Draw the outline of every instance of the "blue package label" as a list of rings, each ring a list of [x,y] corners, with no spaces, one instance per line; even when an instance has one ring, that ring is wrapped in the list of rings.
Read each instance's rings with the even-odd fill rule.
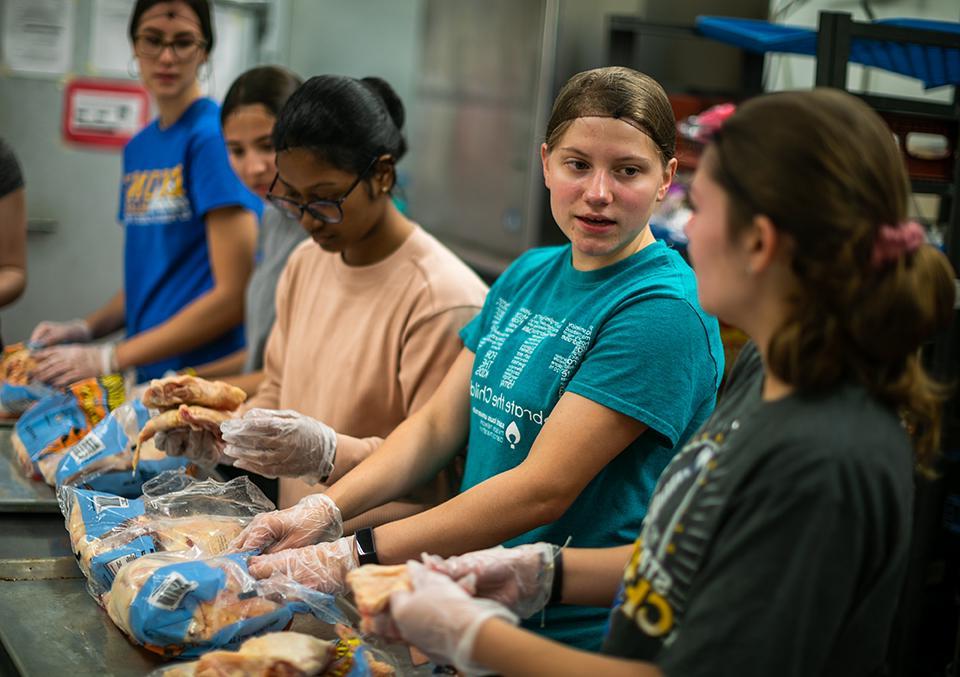
[[[143,501],[138,499],[130,499],[102,492],[77,489],[74,494],[81,510],[81,516],[87,537],[98,538],[130,519],[143,515],[145,511]]]
[[[109,590],[117,574],[122,566],[127,563],[143,556],[158,551],[155,542],[150,536],[141,536],[106,552],[100,553],[92,558],[90,564],[90,577],[95,586],[102,590]]]

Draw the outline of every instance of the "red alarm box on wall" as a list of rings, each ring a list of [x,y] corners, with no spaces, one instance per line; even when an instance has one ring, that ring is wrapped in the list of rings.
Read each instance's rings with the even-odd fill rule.
[[[136,82],[98,80],[85,78],[78,78],[69,82],[65,89],[63,109],[63,133],[65,141],[84,145],[121,148],[150,121],[150,102],[146,90]]]

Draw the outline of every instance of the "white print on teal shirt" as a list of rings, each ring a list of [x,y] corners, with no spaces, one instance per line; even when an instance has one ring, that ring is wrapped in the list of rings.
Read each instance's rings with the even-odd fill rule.
[[[521,345],[515,351],[502,375],[499,386],[505,389],[513,389],[534,354],[547,339],[559,336],[561,341],[570,346],[565,353],[558,352],[553,355],[549,363],[549,370],[562,376],[557,397],[562,394],[574,371],[590,344],[593,334],[593,326],[585,327],[569,322],[564,318],[559,320],[540,313],[535,314],[526,307],[522,307],[510,317],[504,327],[504,320],[512,305],[501,297],[496,300],[494,315],[489,332],[478,342],[475,376],[482,379],[489,378],[490,370],[500,353],[506,340],[519,329],[526,335]]]
[[[593,335],[593,326],[585,327],[521,307],[511,314],[511,303],[501,298],[496,299],[491,327],[478,344],[474,373],[475,379],[471,380],[470,393],[474,404],[472,410],[480,433],[515,450],[529,447],[550,415],[550,410],[518,401],[510,392],[523,379],[528,368],[538,368],[559,376],[554,402],[561,396],[588,348]],[[534,359],[537,351],[546,348],[554,353],[547,359]],[[537,400],[550,403],[551,393],[536,393]],[[506,366],[490,377],[495,364]],[[544,374],[527,374],[526,378],[538,379]],[[503,354],[506,345],[511,352]],[[498,385],[484,383],[489,379]]]

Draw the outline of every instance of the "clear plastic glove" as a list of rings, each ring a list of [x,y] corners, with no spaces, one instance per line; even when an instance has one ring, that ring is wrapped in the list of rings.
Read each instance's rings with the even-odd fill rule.
[[[306,586],[328,594],[341,595],[346,592],[346,574],[357,567],[355,538],[351,536],[328,543],[323,543],[250,558],[248,562],[249,571],[256,578],[261,579],[276,576],[286,577]]]
[[[185,456],[199,465],[210,468],[219,463],[231,460],[225,458],[222,452],[224,444],[214,433],[208,430],[196,430],[188,428],[180,428],[156,433],[154,439],[155,447],[170,456]]]
[[[43,349],[32,353],[38,364],[34,372],[34,378],[57,387],[63,387],[80,380],[114,372],[117,370],[114,344],[96,345],[78,345],[74,344]]]
[[[505,606],[522,618],[527,618],[543,608],[549,599],[554,577],[554,560],[560,547],[542,542],[509,548],[501,546],[447,558],[425,554],[421,557],[427,567],[458,581],[472,575],[476,596],[491,599]]]
[[[260,550],[265,553],[272,553],[326,541],[333,541],[341,536],[343,532],[342,516],[334,501],[324,494],[313,494],[304,497],[295,505],[287,509],[256,515],[251,522],[231,543],[229,547],[230,551]]]
[[[220,426],[226,444],[224,454],[235,459],[234,465],[267,477],[297,477],[311,484],[317,484],[329,476],[333,469],[337,440],[336,432],[324,423],[290,410],[271,410],[254,408],[245,413],[243,417],[225,422]]]
[[[390,613],[396,627],[404,640],[420,649],[436,663],[453,665],[468,675],[492,674],[472,661],[474,644],[480,628],[490,618],[499,618],[517,624],[517,615],[491,599],[474,599],[455,582],[446,576],[433,571],[418,562],[412,561],[407,564],[413,591],[395,591],[390,598]]]
[[[92,332],[86,321],[81,318],[65,322],[44,321],[38,324],[33,331],[29,340],[30,344],[38,348],[66,343],[86,343],[92,339]]]

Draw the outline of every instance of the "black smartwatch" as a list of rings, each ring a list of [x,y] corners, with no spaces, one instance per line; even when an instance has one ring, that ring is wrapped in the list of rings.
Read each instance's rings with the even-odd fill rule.
[[[372,528],[360,528],[355,533],[355,537],[358,561],[360,566],[368,564],[379,564]]]

